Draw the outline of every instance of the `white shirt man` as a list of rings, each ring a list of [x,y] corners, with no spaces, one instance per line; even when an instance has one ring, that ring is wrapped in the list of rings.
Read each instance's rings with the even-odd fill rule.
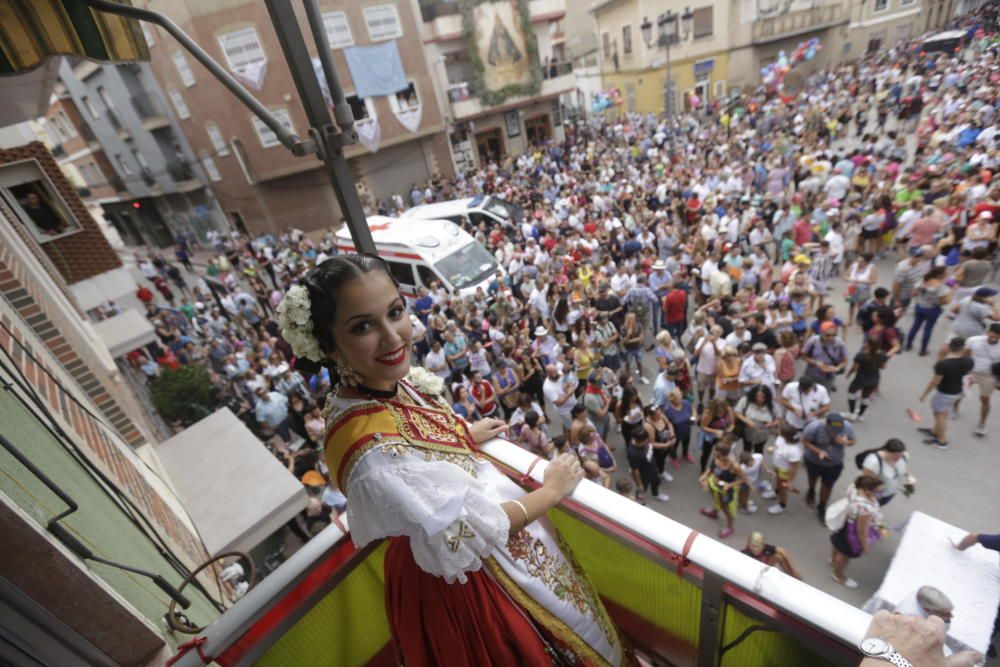
[[[985,436],[987,432],[985,423],[989,413],[990,405],[990,395],[996,387],[997,380],[992,371],[994,365],[1000,362],[1000,324],[994,322],[988,329],[985,335],[972,336],[966,340],[966,346],[974,363],[973,369],[970,375],[973,384],[978,385],[980,389],[981,404],[980,421],[975,431],[977,435]]]
[[[555,407],[561,419],[565,431],[568,432],[572,421],[572,410],[577,401],[574,392],[574,387],[572,383],[567,381],[567,377],[561,374],[555,366],[550,365],[546,367],[547,376],[543,386],[543,394]]]
[[[767,346],[763,343],[756,343],[753,347],[753,354],[745,359],[742,363],[738,379],[744,392],[748,391],[753,387],[758,385],[767,387],[773,393],[777,382],[776,373],[776,363],[772,356],[767,353]]]
[[[808,422],[828,412],[831,404],[829,394],[826,388],[807,379],[801,381],[789,382],[782,391],[780,403],[786,408],[784,418],[787,423],[797,429],[803,429]]]

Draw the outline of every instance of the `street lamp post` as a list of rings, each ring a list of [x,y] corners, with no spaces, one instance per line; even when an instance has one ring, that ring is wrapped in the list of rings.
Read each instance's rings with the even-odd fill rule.
[[[672,125],[675,113],[676,97],[673,88],[670,53],[671,46],[681,41],[686,40],[690,33],[693,20],[693,13],[688,6],[683,13],[679,15],[671,10],[659,15],[656,22],[657,28],[657,39],[653,41],[652,28],[652,23],[646,16],[640,26],[644,42],[648,48],[663,47],[665,52],[665,61],[666,69],[663,96],[664,96],[664,111],[668,120],[668,125]],[[673,157],[673,129],[671,126],[669,134],[671,161]]]
[[[664,103],[665,111],[670,118],[675,112],[675,97],[672,93],[672,76],[670,56],[670,50],[673,45],[689,37],[693,20],[693,12],[688,6],[681,15],[668,10],[657,18],[656,22],[658,33],[655,42],[652,33],[653,23],[646,16],[640,26],[647,48],[663,47],[665,52],[666,74],[664,86]]]

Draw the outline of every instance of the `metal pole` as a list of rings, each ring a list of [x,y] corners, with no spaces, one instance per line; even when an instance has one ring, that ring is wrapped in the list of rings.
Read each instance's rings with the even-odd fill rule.
[[[266,0],[266,5],[301,101],[312,128],[310,132],[319,147],[318,155],[323,164],[358,252],[373,254],[377,253],[342,147],[349,142],[344,140],[356,136],[351,128],[347,128],[347,134],[339,132],[333,124],[292,4],[287,0]],[[333,69],[332,59],[328,58],[324,69],[332,100],[345,99]],[[317,11],[316,17],[320,22],[314,26],[323,27]],[[328,56],[330,52],[328,43],[325,50]]]
[[[666,67],[665,88],[666,86],[665,99],[667,106],[668,133],[670,165],[672,171],[674,159],[674,106],[676,102],[674,92],[671,85],[671,62],[670,57],[671,37],[665,35]]]
[[[207,69],[217,79],[273,131],[280,142],[298,156],[306,155],[316,152],[317,148],[315,142],[308,140],[303,141],[296,134],[291,132],[279,121],[233,77],[217,63],[196,43],[171,20],[165,16],[156,12],[106,0],[86,0],[87,4],[92,8],[103,12],[158,24],[170,34]]]
[[[333,105],[334,118],[344,138],[344,144],[355,144],[358,136],[353,132],[354,119],[351,107],[347,104],[332,57],[332,50],[329,44],[321,13],[315,0],[303,0],[309,25],[318,50],[318,56],[321,63]]]

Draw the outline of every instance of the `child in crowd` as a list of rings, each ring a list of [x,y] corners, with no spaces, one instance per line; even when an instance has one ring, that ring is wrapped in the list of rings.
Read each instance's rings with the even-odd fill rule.
[[[740,467],[747,481],[739,487],[738,502],[740,514],[755,514],[758,509],[756,505],[750,498],[751,489],[755,488],[759,489],[761,484],[767,482],[761,478],[761,473],[765,468],[763,454],[753,452],[745,449],[739,456]]]
[[[777,479],[777,492],[762,494],[764,498],[778,498],[778,502],[767,509],[769,514],[775,515],[785,513],[787,506],[787,491],[799,492],[792,486],[803,454],[803,447],[800,441],[799,432],[794,426],[783,424],[774,445],[768,448],[768,452],[772,454],[772,460]]]
[[[700,510],[703,515],[713,519],[718,519],[720,510],[726,519],[726,526],[719,531],[719,539],[725,539],[733,534],[735,516],[738,500],[738,488],[740,484],[747,484],[747,479],[742,469],[732,455],[732,445],[734,438],[727,434],[715,447],[713,460],[699,479],[703,489],[710,492],[712,499],[712,506]]]

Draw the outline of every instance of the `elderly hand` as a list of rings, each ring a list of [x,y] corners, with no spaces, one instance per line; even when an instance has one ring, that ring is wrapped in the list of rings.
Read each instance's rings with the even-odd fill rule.
[[[874,616],[866,636],[881,637],[892,645],[894,649],[916,667],[970,667],[984,660],[982,655],[974,651],[964,651],[945,658],[943,651],[946,629],[944,622],[937,616],[924,617],[895,614],[880,609]],[[874,665],[875,661],[867,661],[861,664],[866,665],[870,662]],[[885,661],[878,661],[877,665],[884,665]]]
[[[504,433],[508,430],[508,426],[506,422],[502,420],[493,418],[485,418],[474,423],[469,426],[469,431],[471,436],[476,444],[481,444]]]

